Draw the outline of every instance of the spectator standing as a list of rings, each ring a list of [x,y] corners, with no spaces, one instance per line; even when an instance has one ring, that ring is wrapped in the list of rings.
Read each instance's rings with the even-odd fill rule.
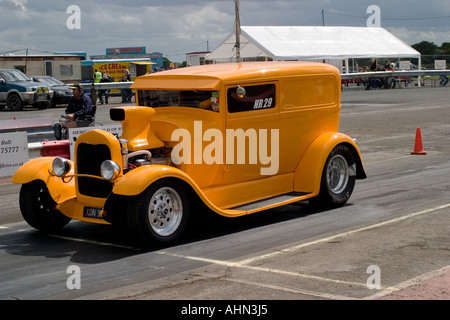
[[[385,66],[385,70],[388,71],[393,71],[397,70],[395,68],[391,63],[389,59],[387,63]],[[397,79],[394,77],[392,77],[389,79],[390,81],[391,86],[394,90],[396,87]]]
[[[446,86],[448,84],[449,80],[448,76],[446,75],[440,75],[440,85],[442,86]],[[443,69],[447,69],[446,67]]]
[[[132,92],[132,90],[130,89],[121,89],[122,99],[121,103],[127,103],[131,102]],[[131,76],[128,69],[126,69],[122,78],[120,81],[121,82],[127,82],[131,81]]]
[[[102,77],[102,73],[100,72],[96,69],[95,68],[94,77],[94,83],[99,83],[101,81]]]
[[[105,104],[108,104],[108,98],[109,90],[107,89],[101,89],[103,90],[99,90],[99,103],[102,104],[103,104],[103,94],[105,97]],[[106,73],[104,73],[102,78],[99,83],[103,83],[114,82],[114,79]]]

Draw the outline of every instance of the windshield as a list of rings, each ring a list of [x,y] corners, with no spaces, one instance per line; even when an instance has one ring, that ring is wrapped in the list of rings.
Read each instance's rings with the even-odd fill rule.
[[[7,81],[31,81],[31,79],[19,70],[10,70],[6,71],[3,71],[0,73],[4,80]]]
[[[41,82],[54,86],[55,85],[66,85],[63,82],[55,78],[39,78],[37,79],[40,83]]]
[[[219,101],[219,91],[209,91],[187,90],[179,91],[181,90],[139,90],[138,93],[139,106],[147,106],[155,108],[173,106],[195,108],[207,110],[218,111]]]

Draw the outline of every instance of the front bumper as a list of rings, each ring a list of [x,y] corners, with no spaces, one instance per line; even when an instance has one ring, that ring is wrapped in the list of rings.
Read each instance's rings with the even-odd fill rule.
[[[57,90],[53,90],[53,94],[52,101],[53,104],[67,104],[73,94],[71,90],[67,91]]]
[[[53,94],[52,92],[39,93],[33,92],[23,92],[25,93],[21,93],[22,100],[26,103],[28,104],[32,104],[42,102],[50,102],[52,98]]]
[[[78,198],[72,198],[57,205],[57,209],[61,212],[66,216],[73,219],[88,222],[100,224],[111,224],[103,219],[103,206],[94,205],[82,203]]]

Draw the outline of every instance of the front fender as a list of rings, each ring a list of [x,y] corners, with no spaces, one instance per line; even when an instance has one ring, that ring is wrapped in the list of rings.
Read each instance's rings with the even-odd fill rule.
[[[76,196],[75,191],[75,184],[74,179],[67,179],[70,181],[65,182],[60,178],[54,176],[49,173],[52,168],[52,164],[54,157],[42,157],[40,158],[32,159],[17,169],[12,178],[12,183],[21,184],[25,184],[37,180],[41,180],[46,184],[50,194],[57,204]],[[70,161],[72,169],[68,174],[73,174],[73,162]]]
[[[8,91],[7,99],[8,98],[12,95],[17,95],[23,101],[21,102],[27,103],[30,98],[29,99],[26,92],[21,92],[16,89],[12,89]]]
[[[176,168],[163,165],[151,165],[149,166],[144,166],[134,169],[123,176],[116,182],[112,190],[113,194],[123,196],[135,196],[140,194],[146,190],[151,184],[158,180],[165,178],[173,178],[181,180],[188,184],[203,202],[206,205],[212,210],[222,215],[227,216],[239,215],[244,213],[239,211],[233,212],[219,208],[213,203],[210,200],[192,178],[184,172]]]
[[[123,176],[116,182],[113,188],[113,193],[118,195],[133,196],[140,194],[150,186],[155,181],[162,178],[172,177],[181,179],[192,185],[196,185],[189,176],[180,170],[175,168],[163,165],[151,165],[149,166],[144,166],[134,169]]]
[[[311,192],[317,194],[319,193],[320,189],[321,178],[324,166],[328,156],[335,146],[342,144],[346,144],[352,152],[356,163],[357,171],[357,179],[362,179],[367,178],[359,149],[355,141],[345,134],[333,132],[331,133],[324,133],[316,139],[308,149],[300,161],[295,172],[294,183],[294,190],[301,192]]]

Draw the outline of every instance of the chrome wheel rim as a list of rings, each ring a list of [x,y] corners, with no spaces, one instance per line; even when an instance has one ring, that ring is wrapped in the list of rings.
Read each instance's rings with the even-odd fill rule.
[[[149,205],[148,216],[151,227],[154,232],[160,236],[168,236],[174,233],[180,225],[182,219],[183,213],[182,201],[180,196],[177,191],[169,187],[163,187],[156,191],[151,198]]]
[[[346,188],[348,183],[349,177],[349,168],[348,164],[346,160],[343,156],[339,155],[335,155],[330,161],[327,167],[327,183],[330,190],[332,192],[335,194],[339,194],[343,192]]]

